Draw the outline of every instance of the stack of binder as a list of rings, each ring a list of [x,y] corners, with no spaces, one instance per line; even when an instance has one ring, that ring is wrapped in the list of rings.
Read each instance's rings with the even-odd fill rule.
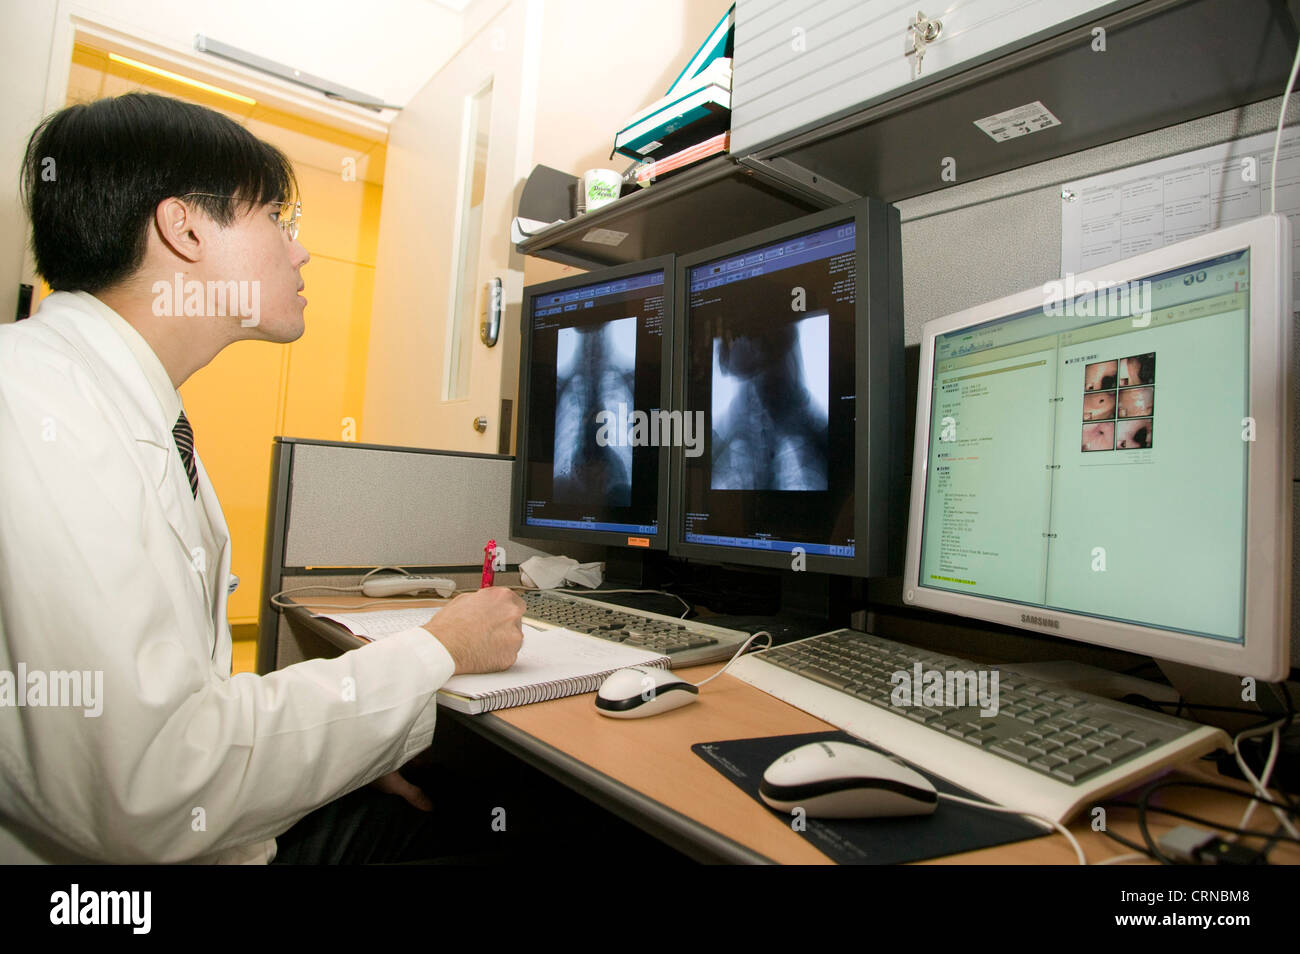
[[[616,136],[615,151],[638,161],[654,160],[659,174],[726,148],[726,134],[730,129],[731,75],[735,8],[731,7],[719,22],[663,97],[631,118]],[[680,154],[706,142],[717,147],[701,156],[698,147],[688,157]]]

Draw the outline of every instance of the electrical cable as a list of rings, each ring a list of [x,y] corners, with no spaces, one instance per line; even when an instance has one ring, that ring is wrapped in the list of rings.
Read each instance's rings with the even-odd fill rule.
[[[1281,104],[1273,154],[1271,178],[1271,203],[1270,214],[1276,214],[1276,176],[1278,164],[1278,159],[1286,110],[1292,87],[1296,81],[1297,72],[1300,68],[1300,48],[1298,48],[1288,80]]]
[[[1203,789],[1220,792],[1231,796],[1249,799],[1255,798],[1264,803],[1279,807],[1296,815],[1296,810],[1272,800],[1224,786],[1211,783],[1185,780],[1163,780],[1154,783],[1142,791],[1137,804],[1139,831],[1153,856],[1163,864],[1174,864],[1172,860],[1157,848],[1150,834],[1146,816],[1150,812],[1181,818],[1220,830],[1253,837],[1271,838],[1300,843],[1299,839],[1283,836],[1271,836],[1258,832],[1252,832],[1176,810],[1153,807],[1148,804],[1153,793],[1166,788],[1186,787]],[[1130,808],[1130,803],[1115,802],[1119,804]]]
[[[938,792],[939,797],[951,801],[986,810],[1010,814],[1016,814],[1039,821],[1052,827],[1064,835],[1074,849],[1080,865],[1087,866],[1087,861],[1081,846],[1073,834],[1060,823],[1048,818],[1016,809],[978,801],[942,792]]]
[[[767,637],[767,643],[762,649],[772,648],[773,640],[771,634],[766,631],[758,631],[750,636],[739,648],[727,663],[715,673],[698,683],[694,684],[697,688],[701,687],[721,675],[741,656],[754,640],[761,636]]]

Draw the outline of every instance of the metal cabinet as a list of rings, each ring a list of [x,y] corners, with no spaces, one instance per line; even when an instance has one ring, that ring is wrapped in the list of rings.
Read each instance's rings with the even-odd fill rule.
[[[958,0],[946,4],[937,0],[867,0],[737,0],[733,81],[732,152],[740,156],[879,97],[896,94],[918,80],[974,60],[991,51],[1070,24],[1084,17],[1094,19],[1098,10],[1134,5],[1103,0]]]

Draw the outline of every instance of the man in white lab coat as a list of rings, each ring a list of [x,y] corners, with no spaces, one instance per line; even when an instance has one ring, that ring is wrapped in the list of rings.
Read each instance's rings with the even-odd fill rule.
[[[428,624],[332,659],[307,661],[265,676],[231,675],[231,638],[226,616],[231,550],[226,524],[176,389],[227,345],[242,338],[291,343],[304,332],[301,268],[309,256],[296,239],[296,184],[285,156],[216,112],[162,97],[132,94],[64,109],[44,121],[30,139],[22,177],[38,270],[54,291],[31,319],[0,328],[0,861],[267,862],[276,852],[275,838],[304,816],[373,781],[420,801],[394,771],[432,742],[436,691],[453,673],[508,668],[521,645],[522,600],[504,588],[458,597]]]

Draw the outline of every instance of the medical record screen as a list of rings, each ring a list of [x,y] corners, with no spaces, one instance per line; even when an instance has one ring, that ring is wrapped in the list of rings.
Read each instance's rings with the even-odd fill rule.
[[[919,577],[921,586],[1239,642],[1243,639],[1249,424],[1249,250],[1241,251],[1107,288],[1072,291],[1069,284],[1035,311],[1011,315],[936,337]]]
[[[528,303],[531,326],[530,352],[522,358],[530,363],[526,447],[524,522],[529,526],[608,532],[642,538],[658,535],[659,446],[639,439],[630,422],[663,406],[662,387],[665,273],[662,269],[533,296]]]

